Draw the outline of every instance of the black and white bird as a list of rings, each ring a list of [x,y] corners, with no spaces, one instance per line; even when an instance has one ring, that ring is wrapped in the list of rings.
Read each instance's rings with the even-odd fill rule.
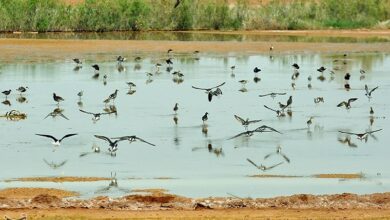
[[[175,103],[175,105],[173,109],[173,110],[175,113],[176,114],[177,114],[178,108],[178,103]]]
[[[378,86],[370,90],[369,89],[367,85],[365,85],[365,90],[366,94],[365,94],[369,99],[372,98],[372,92],[374,92],[377,88],[378,90]]]
[[[54,142],[51,143],[54,145],[59,146],[61,144],[62,140],[64,140],[66,138],[77,135],[77,133],[73,133],[71,134],[67,134],[60,139],[58,139],[51,135],[43,134],[36,134],[36,135],[52,139]]]
[[[337,107],[340,107],[345,106],[346,109],[350,109],[351,107],[351,103],[359,99],[357,98],[351,98],[346,101],[343,101],[338,104]]]
[[[74,58],[72,59],[77,66],[81,66],[82,65],[82,61],[78,58]]]
[[[192,86],[192,88],[200,90],[204,90],[207,93],[209,102],[211,102],[213,96],[217,96],[222,94],[222,90],[219,87],[223,86],[225,83],[225,82],[222,83],[216,86],[209,88],[203,88]],[[214,89],[216,89],[215,91],[211,91]]]
[[[285,115],[285,113],[283,111],[274,109],[269,107],[265,105],[264,106],[264,107],[270,110],[275,112],[277,115],[277,117],[284,117]]]
[[[202,117],[203,124],[205,124],[208,119],[208,114],[210,113],[206,112]]]
[[[298,70],[299,69],[300,69],[299,65],[296,63],[295,63],[291,66],[295,68],[294,69]]]
[[[271,166],[269,166],[267,167],[262,164],[258,165],[248,158],[247,157],[247,161],[257,168],[258,169],[264,172],[268,170],[272,169],[282,164],[284,163],[282,162],[278,163]]]
[[[169,66],[173,65],[172,59],[174,58],[169,58],[167,59],[166,60],[166,64]]]
[[[110,139],[119,140],[126,140],[130,142],[128,143],[131,143],[137,141],[137,140],[152,146],[156,146],[156,145],[149,142],[136,136],[137,135],[132,135],[130,136],[117,137],[113,138]]]
[[[253,69],[254,74],[255,73],[256,74],[260,72],[262,70],[260,68],[256,67]]]
[[[234,115],[234,116],[238,122],[239,121],[242,125],[243,127],[244,125],[245,130],[247,130],[249,125],[252,124],[257,123],[263,121],[261,120],[249,120],[249,118],[245,118],[247,119],[245,120],[237,115]]]
[[[65,100],[60,96],[56,95],[56,93],[53,93],[53,99],[56,103],[57,101],[57,105],[58,104],[63,101]]]
[[[251,136],[255,133],[273,132],[275,132],[281,134],[283,134],[282,133],[271,127],[264,125],[261,126],[253,130],[248,130],[244,132],[242,132],[228,139],[229,140],[242,136],[250,137]]]
[[[109,138],[104,136],[98,135],[93,135],[97,138],[105,141],[109,143],[109,146],[108,151],[112,154],[110,155],[115,155],[116,152],[118,148],[118,144],[120,141],[124,141],[122,139],[118,139],[114,141],[113,141]]]
[[[100,68],[98,64],[95,64],[91,66],[94,68],[94,71],[95,75],[94,73],[93,78],[97,79],[99,76],[100,72]]]
[[[8,94],[9,96],[12,90],[10,89],[8,90],[2,91],[2,92],[6,97],[7,100]]]
[[[322,66],[316,70],[319,72],[322,73],[326,70],[326,68]]]
[[[136,84],[130,81],[125,83],[129,86],[129,89],[132,89],[132,87],[136,87]]]
[[[81,109],[79,109],[79,111],[87,114],[93,115],[92,121],[93,120],[95,122],[99,120],[100,120],[101,116],[102,115],[106,115],[114,113],[115,112],[110,112],[98,113],[94,113],[85,111]]]
[[[349,81],[351,77],[350,73],[346,73],[344,77],[344,80]]]
[[[378,132],[382,130],[383,129],[380,129],[372,131],[367,131],[363,133],[357,133],[342,131],[338,131],[341,133],[352,135],[358,136],[356,137],[360,140],[364,140],[363,139],[367,140],[368,135],[370,135],[376,132]]]
[[[120,65],[126,60],[126,58],[120,55],[116,58],[116,60],[119,66]]]

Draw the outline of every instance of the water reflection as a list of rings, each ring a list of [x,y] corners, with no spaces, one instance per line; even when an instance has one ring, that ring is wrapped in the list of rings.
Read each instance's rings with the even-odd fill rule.
[[[36,34],[26,33],[17,34],[7,33],[1,33],[0,38],[18,38],[41,39],[78,39],[82,40],[87,39],[97,39],[120,40],[154,40],[187,41],[227,41],[250,42],[262,41],[271,42],[309,42],[318,43],[322,42],[345,43],[369,43],[390,42],[390,38],[386,36],[353,37],[349,36],[324,36],[306,35],[302,36],[269,34],[260,35],[254,34],[230,34],[190,32],[162,32],[155,31],[151,32],[112,32],[90,33],[40,33]],[[198,59],[197,55],[200,51],[194,51],[194,59]],[[270,50],[271,54],[274,50]]]

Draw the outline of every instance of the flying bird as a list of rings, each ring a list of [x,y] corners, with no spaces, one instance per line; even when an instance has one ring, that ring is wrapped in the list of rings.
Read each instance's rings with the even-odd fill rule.
[[[365,85],[365,89],[366,93],[365,95],[369,98],[373,97],[371,96],[372,92],[374,92],[378,87],[378,86],[370,90],[369,89],[367,85]]]
[[[359,140],[367,139],[368,135],[370,135],[376,132],[378,132],[382,130],[383,129],[380,129],[372,131],[367,131],[363,133],[357,133],[342,131],[338,131],[341,133],[352,135],[356,135]]]
[[[348,99],[348,101],[343,101],[338,104],[337,107],[340,107],[345,106],[346,109],[350,109],[351,107],[351,103],[357,100],[359,98],[352,98]]]
[[[244,127],[246,131],[247,130],[249,125],[253,123],[257,123],[263,121],[261,120],[249,120],[249,118],[248,118],[245,120],[237,115],[234,115],[234,116],[238,122],[239,121]]]
[[[134,135],[130,135],[132,136],[129,136],[117,137],[111,139],[122,140],[128,140],[130,144],[131,143],[137,141],[137,140],[143,142],[152,146],[156,146],[156,145],[144,140],[145,139],[142,139]]]
[[[282,154],[282,149],[280,145],[279,145],[276,150],[277,151],[266,155],[264,158],[265,159],[269,158],[271,156],[277,154],[275,155],[279,155],[283,157],[286,161],[286,162],[290,163],[290,159],[283,153]]]
[[[58,146],[60,145],[63,139],[76,135],[77,135],[77,133],[73,133],[71,134],[67,134],[60,139],[58,139],[51,135],[43,134],[36,134],[36,135],[44,137],[51,138],[54,142],[51,144]]]
[[[286,93],[279,93],[271,92],[271,93],[259,95],[259,97],[263,97],[270,96],[273,98],[274,98],[279,95],[286,95]]]
[[[272,169],[282,164],[284,163],[282,162],[281,162],[277,164],[275,164],[271,166],[267,167],[263,165],[262,164],[258,165],[248,158],[247,157],[247,161],[253,165],[258,169],[264,172],[268,170]]]
[[[100,120],[101,115],[104,115],[113,113],[115,112],[110,112],[98,113],[94,113],[85,111],[81,109],[79,109],[79,111],[84,113],[93,115],[92,121],[93,120],[95,122],[99,120]]]
[[[110,155],[115,155],[116,150],[117,152],[118,146],[118,142],[123,141],[123,139],[118,139],[114,141],[113,141],[109,138],[104,136],[98,135],[93,135],[97,138],[105,141],[109,143],[109,146],[108,151],[112,154]]]

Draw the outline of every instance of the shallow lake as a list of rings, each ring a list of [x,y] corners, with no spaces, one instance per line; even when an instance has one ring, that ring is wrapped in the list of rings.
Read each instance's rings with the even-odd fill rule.
[[[92,60],[84,61],[82,68],[76,70],[72,60],[65,58],[56,62],[40,63],[0,63],[0,91],[12,89],[12,93],[0,107],[1,116],[13,109],[26,113],[28,119],[15,121],[0,117],[1,141],[0,145],[2,169],[0,173],[0,188],[15,187],[51,187],[77,191],[84,197],[100,195],[120,196],[133,189],[148,188],[164,188],[175,194],[192,197],[225,196],[229,193],[241,197],[264,197],[302,193],[319,194],[349,192],[361,194],[390,191],[389,153],[390,137],[386,135],[389,129],[389,102],[385,95],[390,91],[390,55],[385,53],[371,53],[337,54],[261,54],[213,54],[173,53],[173,69],[167,73],[165,63],[166,53],[150,53],[124,54],[128,59],[119,71],[113,54],[100,54],[100,77],[93,80]],[[14,178],[56,176],[86,176],[109,177],[116,174],[120,186],[104,191],[111,181],[61,183],[5,181]],[[126,141],[120,142],[116,157],[107,154],[108,143],[96,138],[96,134],[111,137],[135,135],[157,145],[154,147],[137,141],[130,144]],[[228,140],[233,136],[244,131],[244,127],[234,118],[235,113],[245,119],[262,119],[260,123],[249,125],[250,130],[262,125],[271,126],[282,133],[256,133],[250,137],[242,136]],[[118,114],[103,115],[95,124],[90,116],[79,111],[101,112],[110,106],[102,102],[116,89],[120,90],[114,104]],[[294,98],[290,116],[280,117],[262,105],[278,109],[278,102],[285,103],[290,95]],[[349,137],[337,131],[362,132],[369,130],[384,129],[362,141],[350,135],[350,146],[341,142]],[[223,94],[209,102],[205,93],[190,86],[211,87],[226,82],[221,88]],[[64,140],[61,146],[53,147],[50,139],[36,136],[36,132],[61,137],[68,132],[79,134]],[[59,106],[69,121],[60,116],[44,118],[57,107],[52,97],[53,91],[65,99]],[[313,178],[314,174],[336,174],[362,173],[364,177],[355,179],[323,178]],[[263,173],[248,162],[247,158],[266,166],[284,163]],[[335,107],[338,103],[353,97],[358,98],[349,110]],[[276,151],[277,146],[281,146],[284,154],[290,159],[289,163],[281,156],[275,154],[264,160],[265,155]],[[365,96],[364,84],[371,88],[379,86],[370,99]],[[351,73],[350,91],[344,89],[344,76],[346,72]],[[301,65],[299,77],[292,81],[293,63]],[[276,98],[258,96],[271,92],[282,92],[287,94]],[[24,99],[14,90],[20,86],[28,86]],[[298,176],[263,178],[249,176],[258,174]],[[79,156],[85,152],[92,152],[91,146],[99,146],[103,152]],[[321,66],[326,66],[323,82],[317,78],[322,75],[315,70]],[[180,81],[171,74],[178,69],[185,75]],[[205,112],[209,113],[206,132],[201,118]],[[136,83],[135,93],[129,93],[128,81]],[[45,162],[59,164],[65,160],[64,166],[54,169]],[[324,103],[313,103],[315,97],[324,97]],[[257,66],[263,70],[255,76],[252,69]],[[309,128],[306,123],[311,116],[315,118]],[[164,64],[156,74],[156,62]],[[173,112],[174,104],[179,103],[177,115]],[[77,94],[82,89],[84,94],[80,101]],[[135,56],[142,56],[142,61],[134,61]],[[247,80],[246,86],[242,86],[239,80]],[[153,73],[152,77],[145,76],[147,71]],[[370,107],[376,112],[370,117]],[[359,70],[363,69],[367,72],[362,76]],[[254,76],[261,78],[258,82],[254,82]],[[107,75],[106,85],[103,79],[103,74]],[[233,65],[237,66],[234,71],[229,68]],[[311,76],[311,88],[307,87]],[[214,149],[207,149],[210,143]]]

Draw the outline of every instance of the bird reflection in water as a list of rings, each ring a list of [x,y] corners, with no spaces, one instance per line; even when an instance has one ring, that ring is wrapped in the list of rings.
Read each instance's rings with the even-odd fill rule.
[[[27,98],[23,96],[20,96],[16,98],[16,101],[20,103],[28,103]]]
[[[205,150],[207,149],[209,153],[211,153],[215,155],[216,155],[216,157],[224,156],[224,153],[222,148],[221,147],[217,148],[213,147],[212,143],[210,142],[212,141],[208,141],[208,143],[206,147],[196,147],[192,148],[192,151]]]
[[[116,177],[116,172],[111,172],[111,178],[110,182],[108,186],[97,190],[96,192],[95,190],[95,194],[103,193],[108,192],[114,190],[120,191],[121,192],[125,192],[127,193],[131,190],[119,187],[118,181]]]
[[[67,160],[62,161],[58,163],[53,162],[55,161],[49,162],[45,159],[42,160],[46,163],[44,164],[48,165],[48,166],[53,169],[57,169],[63,166],[67,163]]]
[[[100,147],[98,145],[94,144],[92,146],[92,151],[88,152],[84,152],[79,155],[79,157],[83,157],[91,154],[97,154],[101,152]]]
[[[63,114],[64,110],[65,109],[58,108],[58,107],[56,108],[51,112],[47,115],[46,116],[44,119],[48,118],[49,116],[53,118],[53,119],[58,117],[59,116],[67,120],[69,120],[69,118],[68,118]]]

